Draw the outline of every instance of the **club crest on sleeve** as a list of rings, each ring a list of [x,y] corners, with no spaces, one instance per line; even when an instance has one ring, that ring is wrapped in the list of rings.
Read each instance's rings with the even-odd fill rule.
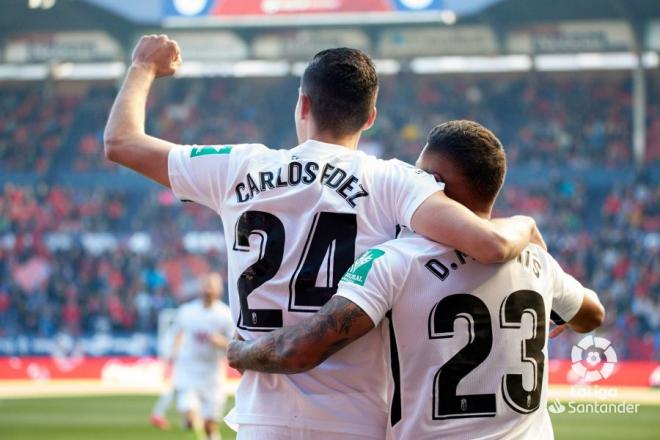
[[[360,256],[351,266],[341,279],[344,282],[350,282],[360,286],[364,286],[368,274],[372,267],[374,261],[378,258],[382,256],[385,252],[379,249],[370,249]]]
[[[207,155],[218,155],[229,154],[233,148],[230,146],[201,146],[199,147],[192,147],[190,158]]]

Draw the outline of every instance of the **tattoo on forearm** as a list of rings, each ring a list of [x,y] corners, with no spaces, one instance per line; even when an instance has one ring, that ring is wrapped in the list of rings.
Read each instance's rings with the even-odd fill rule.
[[[272,373],[295,373],[303,371],[319,364],[355,339],[373,328],[370,318],[357,305],[343,297],[335,296],[315,315],[310,319],[298,325],[279,329],[252,341],[242,344],[238,364],[239,368]]]

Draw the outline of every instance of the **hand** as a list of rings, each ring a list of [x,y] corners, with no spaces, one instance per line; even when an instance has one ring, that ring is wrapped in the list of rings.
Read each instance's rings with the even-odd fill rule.
[[[534,225],[531,238],[530,237],[530,242],[538,245],[543,248],[544,251],[547,251],[547,245],[544,240],[535,222]]]
[[[567,329],[567,325],[565,324],[561,324],[563,325],[558,325],[553,328],[550,332],[549,336],[550,340],[555,338],[561,334]]]
[[[233,339],[229,344],[227,350],[227,358],[229,366],[237,370],[243,375],[244,370],[239,368],[238,367],[240,359],[240,353],[242,346],[245,343],[241,340]]]
[[[179,46],[175,41],[171,40],[165,35],[153,35],[143,36],[138,43],[135,48],[132,55],[132,62],[133,66],[145,68],[156,77],[168,76],[173,75],[181,64],[181,56]]]

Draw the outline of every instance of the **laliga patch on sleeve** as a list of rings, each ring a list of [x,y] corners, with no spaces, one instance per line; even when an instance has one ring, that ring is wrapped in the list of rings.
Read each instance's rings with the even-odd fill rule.
[[[190,158],[207,155],[218,155],[229,154],[233,148],[230,146],[202,146],[200,147],[192,147]]]
[[[371,269],[374,261],[378,258],[382,256],[385,252],[379,249],[370,249],[357,259],[348,270],[341,279],[342,282],[349,282],[360,286],[364,286],[367,276]]]

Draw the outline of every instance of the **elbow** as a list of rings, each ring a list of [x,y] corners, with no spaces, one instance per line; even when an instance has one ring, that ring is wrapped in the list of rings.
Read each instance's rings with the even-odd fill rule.
[[[575,323],[570,323],[570,327],[575,331],[579,333],[588,333],[600,327],[603,323],[605,319],[605,311],[604,307],[600,304],[598,304],[598,307],[596,307],[587,315],[582,316],[579,322]]]
[[[592,331],[601,326],[605,319],[605,310],[602,304],[598,304],[594,311],[587,320],[586,325],[588,328],[587,332]]]
[[[104,135],[104,150],[105,158],[110,161],[115,162],[119,162],[121,156],[120,152],[125,144],[125,140],[121,136],[110,133],[107,130]]]
[[[130,159],[131,157],[128,153],[133,147],[140,144],[141,140],[140,134],[129,131],[122,131],[118,132],[118,130],[106,127],[104,134],[104,151],[106,159],[126,166],[126,161]]]

